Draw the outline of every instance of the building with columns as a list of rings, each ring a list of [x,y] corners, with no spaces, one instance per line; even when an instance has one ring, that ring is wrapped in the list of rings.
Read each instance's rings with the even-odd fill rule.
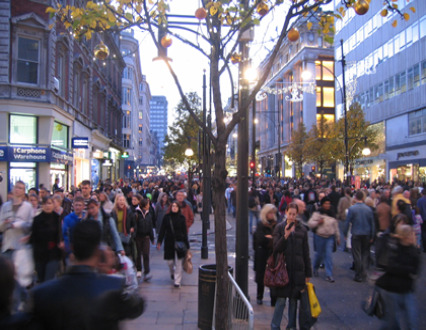
[[[270,74],[257,99],[255,112],[256,134],[257,157],[259,161],[258,168],[262,173],[271,175],[275,177],[293,177],[295,174],[293,166],[285,153],[294,132],[302,122],[308,130],[319,121],[322,115],[328,121],[335,122],[334,63],[334,54],[332,45],[325,41],[323,36],[319,35],[315,30],[315,25],[310,31],[307,27],[306,19],[302,18],[294,24],[300,34],[300,38],[294,42],[287,40],[280,51],[273,66]],[[311,171],[311,167],[308,163],[304,168],[305,175]],[[264,64],[260,64],[260,72]]]
[[[119,36],[106,33],[99,35],[95,34],[91,40],[77,40],[58,22],[50,18],[46,11],[47,6],[56,5],[57,1],[0,0],[0,124],[0,170],[4,179],[0,186],[0,194],[5,199],[6,193],[17,180],[25,181],[27,189],[42,184],[50,190],[54,182],[55,178],[59,178],[59,185],[67,189],[85,179],[91,180],[95,185],[101,180],[114,180],[119,178],[122,147],[121,75],[125,65],[119,50]],[[94,48],[102,43],[109,48],[109,57],[103,61],[94,58]]]

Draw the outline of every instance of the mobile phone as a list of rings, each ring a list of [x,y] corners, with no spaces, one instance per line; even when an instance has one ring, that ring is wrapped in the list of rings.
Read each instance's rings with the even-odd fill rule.
[[[289,230],[293,227],[295,223],[293,222],[291,222],[288,227],[287,230]]]

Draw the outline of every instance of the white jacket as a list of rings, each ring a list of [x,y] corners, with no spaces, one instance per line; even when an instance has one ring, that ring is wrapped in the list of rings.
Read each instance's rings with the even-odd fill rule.
[[[336,240],[340,240],[340,234],[338,226],[338,223],[336,219],[325,214],[321,214],[318,212],[314,212],[310,219],[309,218],[308,224],[309,228],[313,229],[317,228],[316,229],[315,233],[320,236],[323,237],[327,238],[331,236],[335,235]],[[324,219],[324,222],[320,225],[317,223],[321,220],[319,219]]]
[[[13,201],[9,201],[4,203],[0,211],[0,232],[3,232],[2,252],[9,250],[15,250],[20,249],[23,244],[21,243],[21,239],[25,236],[29,235],[31,230],[34,213],[33,207],[29,202],[23,201],[16,212],[16,214],[13,210]],[[8,219],[12,219],[13,223],[13,228],[10,228],[8,224],[4,223]]]

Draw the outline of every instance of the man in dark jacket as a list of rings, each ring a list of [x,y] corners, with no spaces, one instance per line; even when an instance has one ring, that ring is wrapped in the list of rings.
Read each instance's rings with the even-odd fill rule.
[[[370,207],[364,204],[364,193],[358,190],[355,196],[356,203],[349,208],[345,223],[344,233],[346,237],[349,230],[349,225],[352,224],[351,230],[352,236],[351,244],[352,246],[352,251],[355,267],[356,274],[353,281],[361,282],[366,280],[366,272],[368,267],[368,263],[370,250],[370,246],[372,243],[375,236],[375,224],[373,212]]]
[[[54,330],[69,329],[85,329],[89,330],[98,329],[119,329],[119,321],[128,318],[136,318],[144,312],[144,299],[137,294],[124,293],[124,279],[100,274],[95,270],[100,261],[101,228],[96,221],[88,220],[77,224],[74,229],[72,239],[75,264],[60,278],[43,283],[32,290],[28,310],[32,317],[32,329],[50,329]]]

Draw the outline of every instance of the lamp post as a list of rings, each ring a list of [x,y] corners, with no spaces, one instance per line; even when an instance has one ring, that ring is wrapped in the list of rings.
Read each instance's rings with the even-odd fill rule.
[[[190,159],[194,154],[192,148],[188,147],[185,151],[185,155],[188,159],[188,190],[192,189],[191,188],[192,178],[192,165]]]
[[[341,46],[342,60],[341,58],[342,70],[343,87],[342,89],[344,113],[344,134],[345,156],[345,162],[344,169],[346,176],[346,183],[349,187],[350,183],[349,172],[349,156],[348,139],[348,135],[347,112],[347,103],[346,90],[345,73],[346,61],[343,49],[343,41],[341,38],[340,42]]]

